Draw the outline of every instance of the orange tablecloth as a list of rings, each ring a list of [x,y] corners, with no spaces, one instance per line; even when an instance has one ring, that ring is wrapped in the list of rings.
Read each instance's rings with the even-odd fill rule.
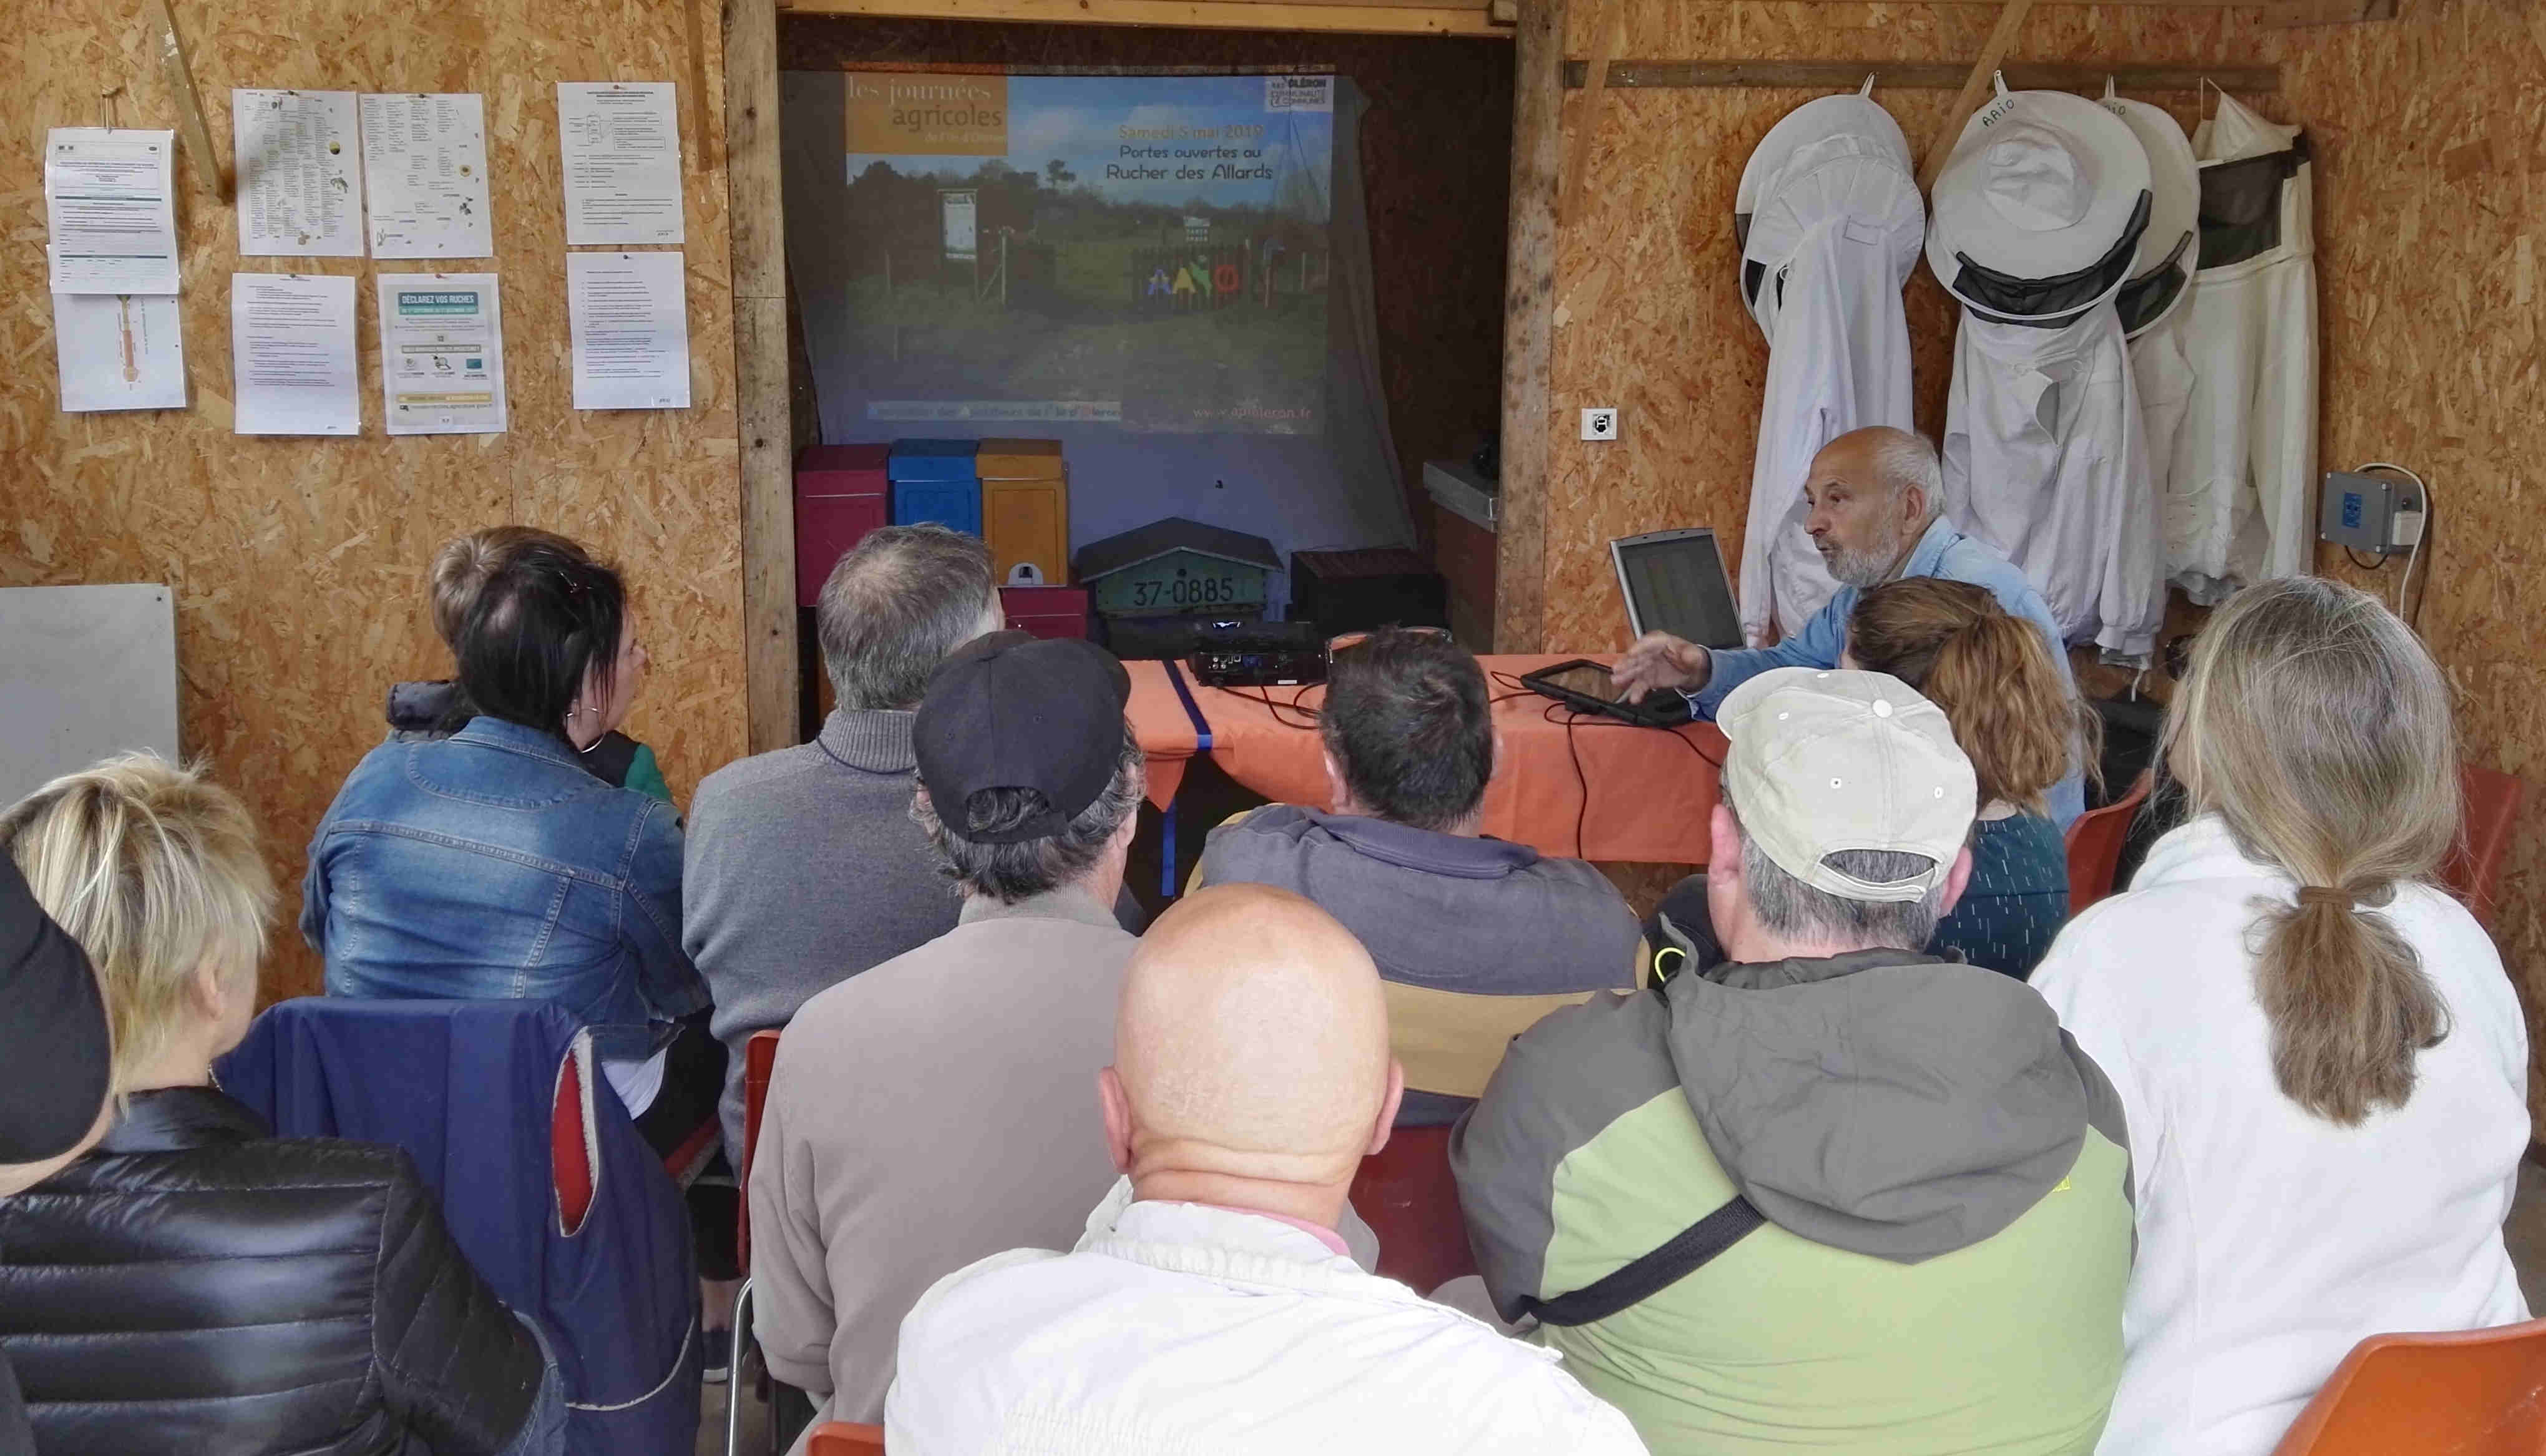
[[[1648,729],[1596,717],[1573,717],[1550,700],[1507,685],[1521,675],[1570,658],[1562,655],[1485,656],[1501,747],[1484,804],[1484,832],[1551,853],[1594,859],[1705,864],[1708,856],[1708,831],[1726,740],[1712,724],[1690,724],[1674,730]],[[1273,801],[1325,806],[1326,786],[1318,735],[1294,714],[1276,715],[1256,694],[1195,686],[1188,675],[1185,683],[1212,733],[1211,758],[1235,781]],[[1129,717],[1148,765],[1148,797],[1163,810],[1173,798],[1189,762],[1199,751],[1196,729],[1159,661],[1132,661]],[[1264,689],[1274,703],[1315,709],[1323,699],[1323,688]]]

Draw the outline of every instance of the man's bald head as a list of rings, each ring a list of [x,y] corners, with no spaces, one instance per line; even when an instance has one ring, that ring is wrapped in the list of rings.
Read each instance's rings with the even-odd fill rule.
[[[1386,1009],[1376,968],[1357,938],[1303,896],[1264,886],[1232,885],[1207,889],[1184,898],[1149,927],[1130,964],[1119,1011],[1115,1074],[1129,1126],[1118,1135],[1135,1180],[1191,1175],[1311,1186],[1347,1183],[1392,1106],[1394,1079]]]
[[[1809,469],[1805,489],[1808,510],[1805,526],[1835,580],[1868,589],[1887,579],[1942,508],[1941,466],[1935,451],[1919,435],[1881,425],[1852,431],[1833,439],[1817,453]]]
[[[1871,426],[1845,433],[1828,442],[1816,455],[1809,470],[1812,480],[1843,480],[1863,489],[1879,489],[1893,494],[1911,487],[1919,490],[1930,514],[1941,506],[1941,465],[1935,450],[1917,434],[1888,426]]]

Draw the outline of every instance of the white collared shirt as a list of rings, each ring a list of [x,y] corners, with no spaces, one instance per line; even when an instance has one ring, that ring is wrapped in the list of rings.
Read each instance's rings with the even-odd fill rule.
[[[2109,300],[2058,329],[1994,322],[1964,312],[1959,329],[1942,454],[1945,507],[1964,529],[2001,550],[2039,590],[2067,642],[2091,639],[2108,651],[2139,657],[2153,652],[2164,609],[2162,522],[2151,479],[2136,389],[2119,320]]]
[[[896,1378],[886,1403],[887,1443],[895,1456],[1149,1456],[1213,1452],[1213,1456],[1471,1453],[1475,1456],[1640,1456],[1645,1449],[1624,1416],[1589,1394],[1560,1367],[1558,1356],[1359,1268],[1305,1230],[1270,1218],[1205,1205],[1135,1200],[1125,1178],[1095,1211],[1074,1253],[1021,1250],[987,1258],[937,1282],[902,1324]]]

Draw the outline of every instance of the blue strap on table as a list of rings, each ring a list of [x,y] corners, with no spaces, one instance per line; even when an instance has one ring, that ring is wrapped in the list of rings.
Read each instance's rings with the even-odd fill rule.
[[[1213,732],[1174,659],[1166,659],[1162,664],[1197,735],[1196,756],[1209,754],[1213,747]],[[1176,806],[1177,794],[1162,808],[1161,896],[1172,901],[1176,896],[1177,821]]]

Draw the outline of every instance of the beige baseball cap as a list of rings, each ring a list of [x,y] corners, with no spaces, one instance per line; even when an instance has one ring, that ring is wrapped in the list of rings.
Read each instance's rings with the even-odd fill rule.
[[[1722,779],[1735,802],[1743,832],[1777,865],[1804,883],[1841,898],[1874,902],[1915,902],[1943,881],[1969,835],[1977,809],[1975,774],[1943,711],[1895,677],[1873,672],[1785,668],[1761,674],[1736,688],[1720,706],[1716,720],[1731,742]],[[1909,880],[1877,884],[1838,872],[1823,862],[1829,854],[1849,850],[1886,850],[1927,856],[1934,868]]]

